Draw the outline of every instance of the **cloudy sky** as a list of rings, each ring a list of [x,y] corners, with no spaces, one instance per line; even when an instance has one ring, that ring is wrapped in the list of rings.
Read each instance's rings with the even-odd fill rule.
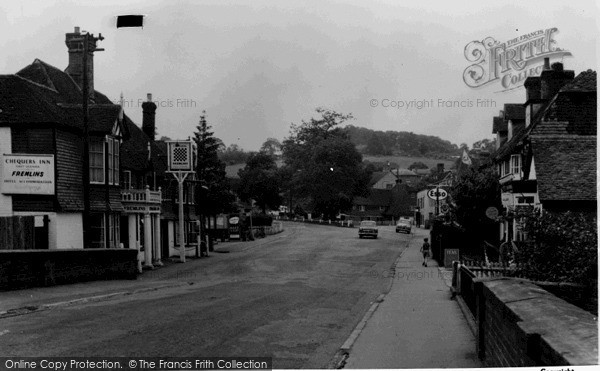
[[[96,2],[72,1],[16,1],[0,5],[0,74],[14,73],[38,58],[61,69],[66,69],[68,58],[64,35],[75,27],[106,37],[99,46],[106,50],[95,54],[95,87],[117,103],[123,92],[126,113],[141,126],[141,101],[151,92],[157,102],[157,130],[160,135],[183,139],[192,134],[203,109],[215,132],[227,145],[235,143],[246,149],[257,149],[267,137],[282,138],[288,134],[290,125],[314,117],[314,109],[320,106],[355,115],[352,124],[379,130],[405,131],[438,136],[457,144],[492,137],[491,122],[504,103],[524,103],[523,87],[506,91],[498,80],[477,88],[468,87],[462,74],[472,63],[465,58],[465,45],[491,37],[500,43],[542,30],[558,28],[553,34],[554,46],[570,52],[572,56],[554,56],[550,62],[561,61],[576,73],[597,67],[598,8],[594,1],[452,1],[305,1],[301,2],[263,1],[137,1],[125,0]],[[116,28],[116,15],[145,14],[145,28]],[[506,74],[518,75],[518,71],[508,70]]]

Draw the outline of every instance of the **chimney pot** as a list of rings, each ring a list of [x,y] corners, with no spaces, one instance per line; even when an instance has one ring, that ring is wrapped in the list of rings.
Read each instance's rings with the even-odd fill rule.
[[[147,95],[147,100],[148,102],[152,102],[152,95],[153,94],[149,93]]]
[[[556,62],[551,65],[551,66],[554,71],[556,71],[560,72],[564,70],[564,68],[563,64],[559,62]]]
[[[549,61],[549,58],[544,58],[544,65],[543,70],[549,70],[551,69]]]
[[[74,33],[76,34],[80,34],[80,27],[76,26],[74,28]]]

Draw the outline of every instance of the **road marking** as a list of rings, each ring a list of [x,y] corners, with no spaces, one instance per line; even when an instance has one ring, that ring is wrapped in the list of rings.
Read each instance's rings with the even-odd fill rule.
[[[1,331],[0,332],[0,336],[4,335],[10,332],[8,331],[10,330],[3,330]]]

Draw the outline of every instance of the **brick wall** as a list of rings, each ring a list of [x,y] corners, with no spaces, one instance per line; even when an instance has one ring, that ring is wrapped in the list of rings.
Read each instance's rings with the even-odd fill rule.
[[[577,365],[590,365],[598,363],[598,335],[597,320],[592,314],[572,305],[531,283],[512,278],[499,278],[488,280],[481,280],[476,282],[478,334],[477,349],[480,357],[488,367],[519,367]]]
[[[75,249],[69,250],[64,249],[60,250],[16,250],[0,251],[0,291],[33,287],[48,286],[95,280],[132,279],[137,278],[137,250],[131,249]]]

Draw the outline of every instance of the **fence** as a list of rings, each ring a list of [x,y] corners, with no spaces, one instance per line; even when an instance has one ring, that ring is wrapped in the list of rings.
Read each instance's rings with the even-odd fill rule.
[[[35,248],[35,216],[10,216],[8,217],[0,217],[0,250],[27,250]]]
[[[352,228],[359,224],[361,224],[350,220],[339,220],[317,219],[309,219],[301,217],[293,218],[282,217],[278,216],[276,220],[291,221],[312,224],[328,225],[348,228],[348,227]]]
[[[269,235],[273,235],[279,233],[283,231],[283,226],[282,222],[277,221],[273,221],[271,226],[262,226],[252,227],[252,231],[254,236]]]

